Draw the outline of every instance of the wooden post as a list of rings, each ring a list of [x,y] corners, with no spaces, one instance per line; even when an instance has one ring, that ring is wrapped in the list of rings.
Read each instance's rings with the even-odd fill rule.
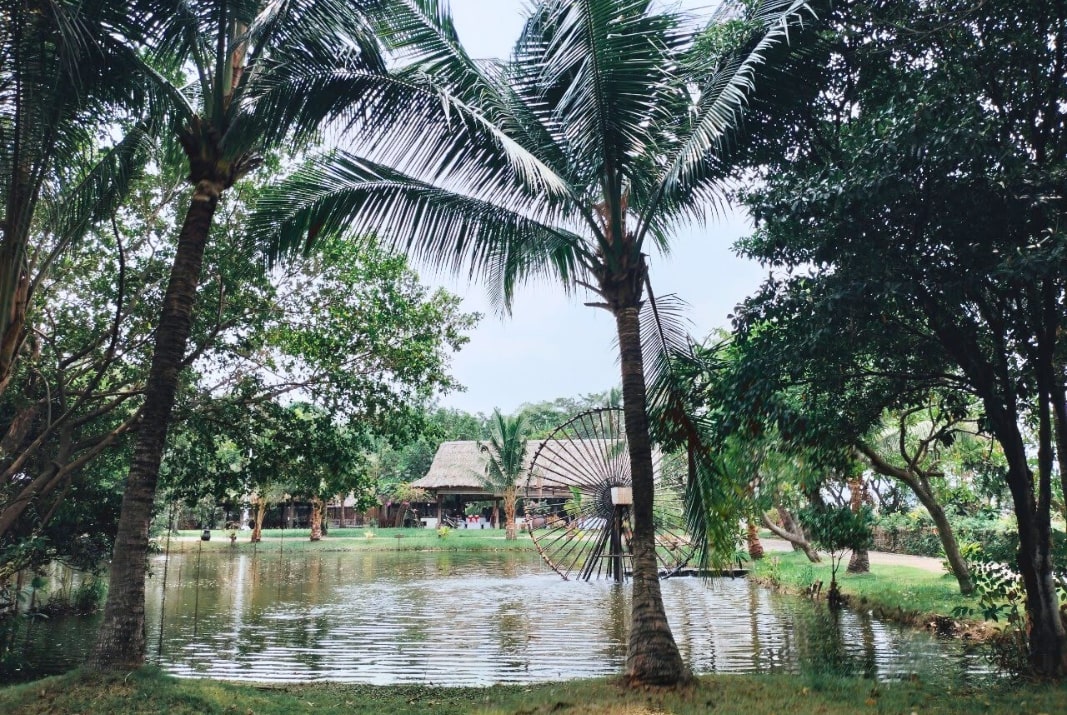
[[[443,496],[439,491],[436,495],[437,526],[439,527],[443,526]]]

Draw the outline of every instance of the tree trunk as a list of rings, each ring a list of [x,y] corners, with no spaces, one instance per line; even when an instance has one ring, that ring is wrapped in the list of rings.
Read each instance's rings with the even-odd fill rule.
[[[871,465],[875,472],[901,481],[912,491],[931,516],[937,528],[939,537],[962,594],[968,595],[974,592],[974,585],[967,565],[962,556],[953,530],[942,508],[928,487],[928,482],[917,475],[888,463],[872,448],[862,442],[857,445],[858,449]]]
[[[656,560],[653,515],[653,467],[647,413],[647,400],[644,378],[638,306],[632,305],[615,308],[621,367],[625,424],[631,467],[633,498],[633,532],[630,539],[633,577],[632,616],[626,667],[627,677],[631,682],[658,685],[673,685],[686,679],[688,674],[670,629],[663,604]]]
[[[310,541],[317,541],[321,540],[323,533],[322,527],[323,511],[323,501],[317,496],[311,499],[312,510],[310,517]]]
[[[762,559],[764,556],[764,549],[759,538],[757,527],[754,521],[750,517],[746,524],[746,536],[748,552],[750,557],[753,561]]]
[[[1067,670],[1067,636],[1061,616],[1053,574],[1051,551],[1051,530],[1047,500],[1041,510],[1034,497],[1034,479],[1028,463],[1026,448],[1017,424],[1009,423],[1002,412],[993,419],[994,431],[1003,448],[1008,464],[1007,480],[1012,494],[1020,542],[1017,563],[1025,588],[1030,662],[1036,674],[1047,677],[1061,677]],[[1040,479],[1048,479],[1049,475],[1038,475]]]
[[[821,558],[817,552],[812,547],[802,533],[794,533],[776,525],[764,514],[762,518],[765,527],[769,529],[772,533],[789,542],[795,550],[803,551],[811,563],[821,563]]]
[[[930,495],[929,504],[923,502],[934,522],[947,559],[959,585],[961,594],[970,595],[974,590],[974,585],[967,565],[961,554],[957,539],[945,513],[941,506]]]
[[[257,497],[256,502],[256,512],[253,530],[250,541],[254,543],[260,542],[262,538],[262,526],[267,510],[267,502],[265,498],[261,497]]]
[[[197,183],[179,236],[177,249],[156,332],[153,357],[145,392],[145,402],[122,503],[110,572],[108,595],[97,641],[89,663],[91,668],[102,670],[127,670],[142,666],[145,655],[145,578],[149,527],[160,464],[189,334],[204,250],[222,186],[215,182],[204,180]]]
[[[1067,390],[1064,361],[1062,357],[1057,357],[1053,365],[1054,379],[1054,385],[1051,396],[1057,463],[1061,485],[1061,513],[1067,520]]]
[[[850,480],[849,479],[850,499],[850,507],[853,514],[858,514],[863,507],[866,496],[866,486],[862,475]],[[853,549],[847,569],[847,573],[870,573],[870,563],[868,549],[864,547]]]
[[[793,517],[789,510],[778,504],[776,508],[782,527],[788,533],[800,536],[806,543],[806,538],[800,525]],[[790,543],[794,552],[803,552],[804,550],[801,544],[791,541]],[[765,517],[763,521],[767,521]]]
[[[515,520],[516,511],[517,491],[515,487],[509,487],[504,490],[503,499],[503,505],[505,514],[506,526],[506,540],[516,540],[517,536],[516,519]]]

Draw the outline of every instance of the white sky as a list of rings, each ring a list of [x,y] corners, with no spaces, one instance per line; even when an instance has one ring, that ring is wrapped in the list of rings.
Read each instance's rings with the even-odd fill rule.
[[[425,280],[439,283],[464,298],[463,309],[485,314],[468,343],[453,359],[453,375],[468,389],[442,397],[440,405],[472,412],[490,413],[495,406],[506,413],[513,412],[520,404],[603,391],[619,383],[620,373],[613,342],[615,330],[613,318],[608,312],[583,306],[586,296],[565,297],[559,285],[546,283],[532,284],[518,292],[511,317],[500,318],[492,311],[481,285],[430,274],[423,269]],[[749,231],[744,217],[733,212],[706,225],[678,233],[669,256],[651,256],[651,283],[657,296],[674,293],[689,303],[693,335],[701,339],[716,327],[727,327],[733,307],[757,288],[765,273],[757,264],[737,258],[729,249],[734,241]],[[507,55],[522,26],[524,0],[450,0],[458,33],[473,57],[502,57]],[[688,9],[707,7],[707,0],[684,0],[679,4]]]

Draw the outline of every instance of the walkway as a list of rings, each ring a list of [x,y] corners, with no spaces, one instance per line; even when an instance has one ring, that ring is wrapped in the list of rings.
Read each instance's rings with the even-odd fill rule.
[[[945,573],[941,558],[872,551],[868,551],[870,563],[880,565],[907,566],[937,573]],[[792,545],[786,540],[771,538],[761,538],[761,542],[764,547],[765,551],[792,551]]]

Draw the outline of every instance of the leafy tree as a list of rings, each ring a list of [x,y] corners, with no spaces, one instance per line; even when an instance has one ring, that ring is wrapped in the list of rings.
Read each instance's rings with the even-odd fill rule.
[[[117,123],[136,121],[148,98],[135,46],[144,34],[144,22],[120,3],[60,1],[44,3],[28,3],[8,0],[0,4],[0,125],[4,126],[0,149],[0,395],[7,389],[20,354],[33,333],[27,314],[37,290],[54,262],[75,244],[90,225],[106,217],[121,198],[144,159],[145,126],[139,126],[108,149],[100,147],[96,136]]]
[[[835,6],[827,53],[812,64],[829,86],[766,138],[765,183],[748,197],[758,231],[744,247],[748,254],[792,272],[769,284],[744,312],[741,321],[755,336],[763,326],[789,322],[791,331],[808,332],[807,358],[841,365],[841,375],[852,375],[854,347],[873,357],[874,378],[899,383],[902,393],[935,384],[974,395],[981,405],[980,424],[1001,446],[1021,543],[1017,563],[1026,590],[1030,661],[1035,672],[1054,677],[1067,671],[1067,642],[1053,581],[1051,512],[1055,463],[1067,461],[1067,397],[1064,388],[1065,242],[1061,224],[1067,119],[1062,111],[1067,94],[1066,27],[1059,4],[1032,2],[982,4],[946,0],[935,3],[845,2]]]
[[[336,422],[335,416],[321,409],[306,405],[295,405],[287,409],[284,427],[285,439],[273,442],[271,447],[284,449],[284,472],[293,494],[309,499],[312,504],[310,540],[315,541],[322,539],[325,500],[335,495],[361,494],[369,490],[364,458],[369,439],[355,424],[341,425]]]
[[[952,526],[946,514],[945,505],[958,501],[943,497],[946,464],[952,460],[952,447],[990,441],[972,433],[976,429],[972,414],[960,413],[954,401],[940,402],[935,399],[927,404],[887,414],[880,433],[876,428],[869,438],[856,440],[856,450],[876,473],[898,480],[909,488],[933,519],[947,559],[963,593],[970,594],[974,588],[968,566],[963,557]]]
[[[864,507],[857,512],[847,507],[810,506],[799,513],[799,517],[818,548],[828,553],[831,561],[831,582],[828,594],[828,602],[831,607],[837,607],[843,603],[836,577],[845,551],[866,548],[871,541],[870,522],[871,515],[868,507]]]
[[[275,241],[280,252],[302,249],[323,235],[344,230],[373,231],[428,262],[457,269],[463,266],[494,285],[501,306],[508,306],[518,285],[536,276],[557,279],[567,291],[586,287],[616,320],[634,497],[633,569],[634,593],[627,672],[633,682],[675,684],[686,675],[663,609],[655,560],[652,462],[639,314],[649,275],[646,254],[651,245],[666,251],[672,230],[679,222],[702,218],[721,194],[724,171],[756,73],[772,48],[783,43],[799,23],[806,4],[780,0],[730,5],[708,25],[641,0],[544,0],[534,5],[508,63],[475,63],[460,46],[447,11],[440,3],[426,0],[393,17],[384,34],[405,59],[395,74],[404,79],[408,100],[405,111],[361,124],[362,156],[342,151],[310,163],[261,203],[256,235]],[[729,19],[741,24],[743,40],[721,46],[721,55],[700,41]]]
[[[490,435],[487,442],[479,443],[479,447],[487,456],[484,478],[484,484],[492,493],[501,493],[506,520],[506,540],[513,540],[517,538],[515,517],[518,494],[517,482],[526,466],[527,436],[527,426],[522,414],[511,417],[504,417],[499,410],[494,410],[490,423]]]
[[[341,414],[341,422],[357,417],[367,434],[395,435],[398,440],[417,427],[425,402],[456,387],[448,371],[451,352],[460,348],[475,316],[460,313],[457,297],[422,287],[402,256],[389,255],[372,244],[324,243],[319,255],[273,272],[247,251],[241,231],[242,218],[259,185],[249,180],[229,204],[216,241],[206,249],[203,307],[191,328],[188,363],[175,412],[175,434],[163,467],[162,482],[169,492],[194,501],[205,495],[221,500],[239,497],[254,483],[234,455],[256,455],[269,451],[275,421],[270,410],[294,399],[310,399]],[[182,180],[154,167],[140,176],[108,226],[90,229],[77,250],[61,255],[34,294],[34,351],[24,356],[9,391],[0,396],[0,423],[6,428],[0,482],[0,554],[0,572],[68,556],[85,565],[87,554],[109,554],[121,496],[124,458],[128,469],[130,438],[137,427],[150,355],[150,342],[161,300],[159,281],[172,257],[175,215],[170,208]],[[82,517],[92,504],[63,502],[88,494],[101,510],[95,524]],[[52,539],[50,535],[90,533],[94,547],[85,549],[77,538]]]
[[[545,438],[554,429],[581,412],[602,407],[621,407],[621,392],[616,388],[600,393],[590,393],[577,398],[563,397],[536,403],[523,403],[518,409],[518,413],[528,425],[531,438]]]

